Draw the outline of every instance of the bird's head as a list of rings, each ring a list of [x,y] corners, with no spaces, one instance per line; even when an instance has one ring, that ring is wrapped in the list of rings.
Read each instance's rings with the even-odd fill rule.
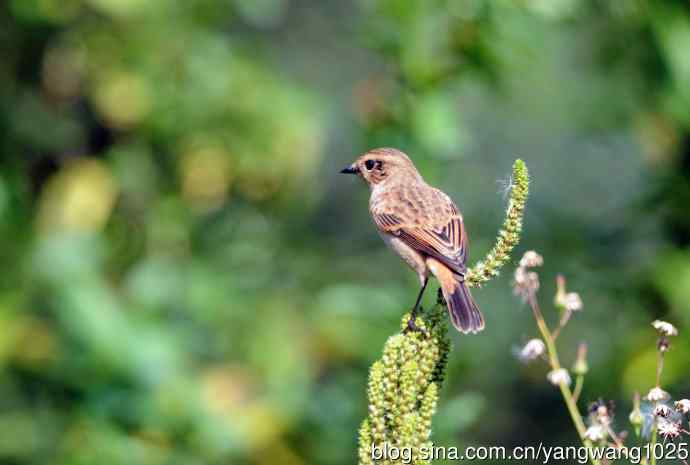
[[[392,179],[403,179],[409,176],[415,177],[419,177],[419,173],[412,162],[407,155],[397,149],[389,148],[378,148],[369,151],[357,158],[354,163],[344,168],[340,173],[355,174],[361,177],[372,187],[376,185]]]

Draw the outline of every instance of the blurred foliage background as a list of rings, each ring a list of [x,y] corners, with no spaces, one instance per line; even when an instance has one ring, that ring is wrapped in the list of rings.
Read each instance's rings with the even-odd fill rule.
[[[636,388],[645,391],[653,384],[655,347],[650,321],[660,316],[678,325],[681,332],[667,360],[663,386],[680,397],[690,394],[687,351],[690,347],[690,8],[685,1],[490,0],[326,0],[6,0],[0,3],[0,258],[0,464],[350,464],[356,459],[356,430],[366,411],[366,370],[416,296],[416,279],[382,244],[367,216],[367,188],[337,171],[369,147],[394,146],[409,152],[428,180],[450,193],[463,209],[476,261],[490,247],[503,214],[505,178],[515,157],[525,158],[533,178],[521,251],[534,248],[545,255],[542,300],[548,309],[557,272],[564,273],[586,304],[562,336],[563,357],[572,360],[578,341],[590,342],[590,373],[582,397],[618,399],[617,429],[626,428],[628,400]],[[529,311],[510,295],[510,269],[475,295],[487,317],[487,329],[475,338],[457,336],[433,432],[437,445],[575,444],[576,438],[558,391],[545,381],[545,366],[521,366],[510,352],[536,333]]]

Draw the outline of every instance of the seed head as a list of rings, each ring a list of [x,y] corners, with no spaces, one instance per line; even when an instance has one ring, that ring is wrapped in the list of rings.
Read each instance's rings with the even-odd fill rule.
[[[596,415],[597,419],[601,424],[606,425],[611,423],[611,416],[609,410],[607,406],[602,404],[597,407]]]
[[[547,374],[547,378],[553,385],[558,386],[562,384],[570,385],[571,381],[571,378],[567,370],[563,368],[552,370]]]
[[[669,439],[673,440],[680,436],[681,430],[680,425],[677,423],[669,421],[664,419],[660,419],[657,425],[658,433],[665,439]]]
[[[523,267],[519,267],[515,270],[513,288],[515,296],[520,296],[523,300],[527,300],[528,296],[537,292],[540,286],[538,274],[532,271],[528,271]]]
[[[598,442],[604,439],[606,435],[604,428],[600,425],[592,425],[585,431],[584,436],[593,442]]]
[[[664,401],[670,399],[670,394],[665,391],[659,387],[653,387],[646,396],[646,399],[651,402],[655,402]]]
[[[597,424],[605,426],[612,424],[615,408],[613,401],[607,402],[601,399],[600,399],[599,400],[590,404],[588,408],[589,416],[592,424]]]
[[[583,303],[579,294],[574,292],[570,292],[565,295],[563,305],[567,311],[580,311],[583,307]]]
[[[544,342],[541,339],[535,338],[530,340],[519,350],[518,357],[521,361],[526,362],[532,361],[540,357],[545,353],[546,349]]]
[[[675,402],[674,405],[677,411],[683,414],[685,414],[690,413],[690,400],[686,399],[682,399],[680,400]]]
[[[651,325],[658,331],[660,335],[665,336],[677,336],[678,332],[677,328],[670,323],[660,320],[655,320]]]
[[[527,251],[520,260],[519,265],[520,267],[527,268],[535,267],[543,265],[543,257],[534,251]]]
[[[580,295],[574,292],[566,292],[566,278],[562,275],[558,275],[556,279],[556,283],[557,291],[554,300],[554,304],[561,309],[567,312],[579,311],[583,308],[583,304]]]
[[[664,417],[664,418],[669,416],[671,412],[671,408],[667,405],[662,403],[658,403],[654,408],[654,415],[660,417]]]

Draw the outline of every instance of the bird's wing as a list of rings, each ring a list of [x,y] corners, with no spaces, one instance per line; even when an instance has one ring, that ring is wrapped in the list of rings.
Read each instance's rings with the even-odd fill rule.
[[[411,214],[405,210],[401,211],[394,209],[372,209],[372,215],[377,226],[382,232],[394,235],[399,238],[410,247],[426,256],[432,257],[447,265],[450,269],[459,274],[464,274],[466,270],[465,265],[468,253],[468,242],[461,215],[452,200],[438,190],[438,195],[434,197],[434,202],[442,205],[424,205],[429,210],[421,214]]]

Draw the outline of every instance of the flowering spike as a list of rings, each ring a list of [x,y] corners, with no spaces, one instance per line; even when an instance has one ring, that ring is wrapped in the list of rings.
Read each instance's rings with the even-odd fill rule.
[[[529,190],[529,173],[523,160],[517,159],[513,165],[512,186],[505,219],[502,228],[499,232],[495,245],[482,261],[477,262],[474,266],[467,270],[466,279],[468,286],[479,286],[487,282],[497,275],[499,269],[508,261],[510,252],[519,241],[522,228],[523,213]]]
[[[359,465],[371,465],[371,445],[381,447],[386,443],[397,447],[409,447],[413,456],[413,463],[424,463],[420,456],[421,447],[430,446],[431,422],[438,398],[438,390],[450,345],[447,335],[447,328],[444,307],[437,305],[426,315],[417,317],[416,325],[425,331],[409,331],[390,337],[384,347],[382,357],[372,365],[369,378],[369,414],[367,419],[363,422],[359,432]],[[400,329],[407,329],[405,323]]]
[[[359,465],[374,465],[370,448],[371,444],[372,431],[368,419],[365,419],[362,423],[359,432],[359,440],[360,446],[358,456],[359,454]],[[368,444],[368,447],[362,447],[361,444]]]

